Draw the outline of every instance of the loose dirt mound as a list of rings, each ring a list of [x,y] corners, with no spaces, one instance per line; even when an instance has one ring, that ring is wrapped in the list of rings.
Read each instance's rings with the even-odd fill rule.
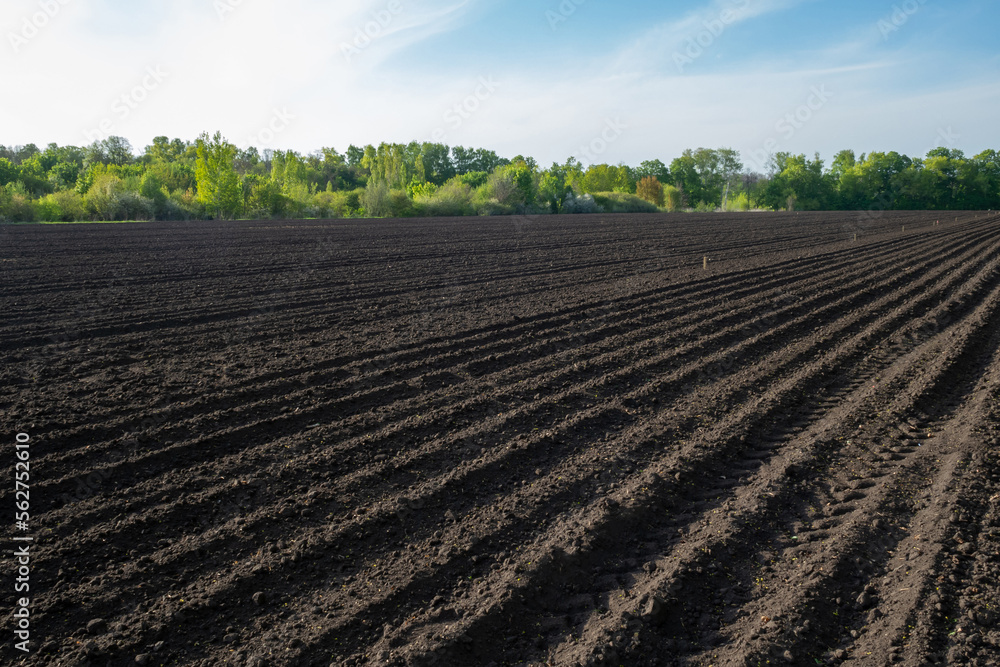
[[[858,665],[1000,665],[1000,217],[981,214],[802,214],[742,216],[589,216],[472,220],[228,223],[0,227],[1,422],[11,450],[17,432],[31,435],[31,656],[4,645],[5,660],[54,665]],[[5,513],[15,503],[12,481],[0,493]]]

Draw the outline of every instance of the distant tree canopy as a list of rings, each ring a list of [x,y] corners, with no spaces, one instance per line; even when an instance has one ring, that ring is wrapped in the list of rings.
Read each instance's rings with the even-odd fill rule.
[[[1000,209],[1000,153],[989,149],[969,158],[956,149],[936,148],[920,159],[893,152],[860,154],[847,150],[836,153],[828,169],[820,158],[781,152],[770,155],[765,174],[744,167],[738,152],[730,148],[690,148],[668,163],[654,157],[637,166],[581,163],[576,157],[541,169],[532,157],[503,158],[491,150],[426,142],[349,146],[343,154],[328,146],[310,153],[234,146],[218,133],[204,134],[192,142],[160,135],[138,155],[125,137],[112,136],[83,147],[48,144],[43,151],[33,144],[0,148],[0,221],[321,217],[531,214],[597,210],[725,210]]]

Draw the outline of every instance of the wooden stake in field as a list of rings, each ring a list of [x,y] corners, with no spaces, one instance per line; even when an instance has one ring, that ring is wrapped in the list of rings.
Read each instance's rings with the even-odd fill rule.
[[[707,270],[708,266],[708,260],[707,256],[704,256],[703,259],[703,270]]]

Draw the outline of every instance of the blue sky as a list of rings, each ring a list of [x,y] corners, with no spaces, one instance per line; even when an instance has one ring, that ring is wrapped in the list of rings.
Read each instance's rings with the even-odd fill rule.
[[[544,165],[573,156],[584,162],[637,163],[654,157],[668,162],[687,148],[726,146],[739,149],[747,166],[758,167],[770,151],[819,152],[828,162],[836,150],[895,150],[916,156],[940,144],[971,152],[1000,147],[1000,4],[993,0],[721,0],[690,3],[617,0],[363,0],[337,3],[314,0],[89,0],[6,0],[0,10],[0,62],[6,97],[0,108],[0,144],[86,144],[109,133],[127,137],[138,151],[159,134],[188,139],[219,129],[234,144],[308,152],[325,146],[418,140],[490,148],[505,156],[531,155]]]

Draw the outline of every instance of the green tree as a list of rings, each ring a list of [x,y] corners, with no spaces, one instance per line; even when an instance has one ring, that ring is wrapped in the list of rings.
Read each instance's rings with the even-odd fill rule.
[[[111,136],[99,142],[95,142],[99,148],[95,154],[100,155],[100,161],[106,164],[112,164],[120,166],[130,164],[134,161],[134,157],[131,144],[126,138],[118,136]]]
[[[365,153],[364,149],[358,147],[351,144],[346,151],[346,159],[348,167],[362,167],[361,163]]]
[[[449,146],[438,143],[422,143],[420,150],[420,158],[425,174],[426,180],[437,185],[441,185],[456,175],[456,167],[451,157]]]
[[[854,150],[840,150],[834,157],[830,170],[830,174],[835,180],[839,182],[843,175],[855,167],[857,162]]]
[[[16,181],[20,179],[21,173],[20,168],[14,164],[8,158],[4,157],[0,159],[0,187]]]
[[[454,146],[451,150],[453,164],[456,174],[460,175],[475,170],[475,150],[459,146]]]
[[[211,139],[207,133],[202,134],[197,141],[195,174],[198,192],[198,201],[208,210],[214,212],[217,217],[234,217],[240,210],[242,202],[242,192],[239,178],[234,167],[234,159],[238,148],[226,141],[219,131]]]
[[[694,206],[705,199],[704,189],[691,149],[686,149],[680,157],[676,158],[671,162],[669,170],[673,181],[681,196],[682,206]]]
[[[99,220],[109,221],[123,219],[124,215],[120,201],[120,197],[124,189],[121,179],[114,175],[106,172],[96,176],[92,185],[88,190],[85,197],[87,209]]]
[[[782,208],[809,210],[822,210],[827,207],[831,197],[830,179],[824,177],[822,161],[817,153],[811,162],[803,155],[783,155],[784,162],[780,173],[776,174],[765,188],[764,201],[767,206],[777,209]]]
[[[247,173],[241,179],[241,189],[243,200],[243,214],[249,217],[256,218],[267,216],[281,216],[287,208],[288,201],[281,191],[281,187],[271,178],[254,173]]]
[[[894,184],[897,176],[907,170],[912,165],[912,160],[908,157],[892,151],[888,153],[873,152],[860,159],[854,171],[858,175],[862,198],[861,204],[866,206],[868,202],[879,202],[884,208],[891,209],[898,208],[897,200],[897,194]]]
[[[730,148],[711,149],[707,148],[699,148],[695,150],[687,149],[670,164],[670,172],[675,185],[681,190],[688,206],[695,206],[699,204],[713,208],[719,207],[733,185],[735,178],[743,167],[738,152]]]
[[[177,138],[171,140],[165,136],[156,136],[151,145],[146,146],[142,159],[145,163],[164,163],[183,162],[190,163],[196,146]]]
[[[627,166],[621,165],[615,166],[604,164],[597,164],[588,166],[579,182],[583,193],[614,192],[635,193],[635,180],[631,170]]]
[[[554,162],[552,167],[542,173],[539,182],[537,198],[540,204],[552,213],[558,213],[562,206],[567,196],[572,190],[567,180],[568,172],[567,168]]]
[[[969,186],[976,194],[976,198],[971,207],[978,209],[988,209],[995,210],[1000,209],[1000,153],[991,149],[979,153],[971,160],[969,170],[973,173],[969,173],[964,177],[975,184]]]
[[[150,201],[152,205],[154,216],[158,219],[166,219],[168,215],[167,203],[169,199],[167,190],[159,176],[153,171],[146,171],[142,178],[139,190],[139,194]]]
[[[670,175],[669,170],[665,164],[658,159],[644,161],[640,164],[639,168],[635,170],[635,177],[640,180],[647,177],[655,177],[662,184],[670,183]]]
[[[26,160],[40,153],[40,149],[33,143],[29,143],[18,148],[16,152],[16,156],[13,161],[17,164],[21,164]]]
[[[725,208],[731,188],[734,186],[736,177],[743,168],[738,151],[730,148],[721,148],[716,151],[717,159],[717,174],[715,177],[722,189],[722,197],[721,206]]]

